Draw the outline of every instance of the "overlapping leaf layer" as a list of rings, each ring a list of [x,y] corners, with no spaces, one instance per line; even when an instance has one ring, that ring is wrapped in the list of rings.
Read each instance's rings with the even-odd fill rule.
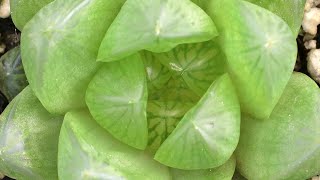
[[[13,100],[0,118],[0,171],[13,178],[26,179],[58,179],[65,180],[94,179],[130,179],[137,180],[152,179],[177,180],[184,179],[218,180],[231,179],[236,167],[243,176],[250,179],[305,179],[320,173],[319,133],[320,129],[320,89],[306,76],[292,73],[297,51],[295,40],[301,22],[304,0],[287,1],[231,0],[121,0],[114,1],[96,0],[44,0],[24,1],[12,0],[14,22],[22,32],[21,54],[26,76],[30,85]],[[65,115],[63,124],[60,115]]]

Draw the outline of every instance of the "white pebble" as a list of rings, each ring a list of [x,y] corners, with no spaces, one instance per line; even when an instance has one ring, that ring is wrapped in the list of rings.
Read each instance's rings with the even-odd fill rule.
[[[0,0],[0,18],[6,18],[10,16],[10,0]]]
[[[304,31],[312,35],[316,35],[317,33],[317,27],[320,23],[320,9],[318,8],[311,8],[310,11],[306,12],[303,19],[302,26],[304,30]]]
[[[308,40],[310,41],[306,41],[304,44],[305,48],[308,49],[316,49],[316,40]]]
[[[0,53],[4,53],[6,46],[5,44],[0,44]]]
[[[320,83],[320,49],[313,49],[308,53],[307,62],[308,60],[307,65],[308,71],[313,79],[317,82]]]
[[[320,177],[318,176],[316,176],[311,179],[313,180],[320,180]]]

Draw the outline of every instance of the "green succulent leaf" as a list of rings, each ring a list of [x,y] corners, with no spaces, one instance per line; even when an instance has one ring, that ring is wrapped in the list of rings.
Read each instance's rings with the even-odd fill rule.
[[[297,36],[299,32],[301,25],[304,13],[304,9],[306,1],[307,0],[245,0],[260,6],[266,9],[267,9],[280,17],[284,20],[285,20],[293,32],[294,35]]]
[[[175,169],[171,169],[170,168],[173,179],[174,180],[221,180],[229,180],[231,179],[233,175],[235,170],[236,162],[235,156],[231,156],[231,158],[224,164],[223,165],[216,168],[207,169],[203,170],[185,170]]]
[[[216,80],[209,88],[205,95],[201,99],[198,104],[188,111],[175,129],[160,147],[155,156],[156,160],[170,167],[188,170],[201,169],[205,169],[217,167],[225,163],[231,156],[237,145],[240,133],[240,109],[236,93],[229,76],[226,74]]]
[[[147,112],[148,122],[149,134],[148,147],[148,151],[154,154],[176,127],[186,112],[192,108],[194,104],[190,102],[170,101],[148,101]]]
[[[30,88],[26,87],[8,106],[0,117],[0,171],[10,177],[17,179],[24,179],[28,180],[41,179],[55,180],[58,178],[57,169],[57,157],[59,133],[63,118],[59,116],[54,116],[48,113],[35,96]]]
[[[279,17],[265,9],[245,1],[233,0],[227,0],[221,1],[215,0],[211,0],[208,12],[216,23],[221,36],[219,36],[221,45],[227,57],[228,65],[228,69],[233,82],[237,90],[241,105],[242,111],[258,118],[268,118],[279,99],[284,89],[290,78],[296,59],[297,50],[295,38],[287,24]]]
[[[43,7],[53,1],[54,0],[10,0],[10,4],[11,16],[14,23],[16,27],[20,30],[22,30],[26,23],[30,21],[35,14]]]
[[[250,179],[307,179],[320,173],[320,121],[319,117],[320,107],[320,91],[317,85],[308,76],[295,72],[292,76],[280,100],[276,106],[269,119],[257,121],[256,119],[246,116],[242,117],[240,142],[236,151],[237,161],[237,167],[241,174]]]
[[[122,5],[124,0],[113,1],[95,0],[56,0],[40,10],[37,14],[24,28],[22,34],[22,59],[26,74],[30,84],[36,95],[49,112],[59,114],[63,114],[71,109],[75,109],[85,107],[85,92],[88,85],[99,65],[95,62],[99,47],[105,33],[111,23],[117,14]]]
[[[156,54],[155,55],[159,61],[172,71],[175,76],[180,76],[187,86],[201,97],[207,90],[214,80],[226,72],[225,57],[223,53],[220,49],[217,44],[212,41],[207,42],[194,44],[186,44],[180,45],[173,49],[173,50],[166,53]]]
[[[27,79],[25,75],[22,63],[20,52],[20,48],[19,46],[13,49],[12,49],[5,54],[0,58],[0,88],[1,92],[5,95],[8,100],[10,101],[24,89],[28,84]]]
[[[130,179],[134,180],[149,179],[153,179],[166,180],[171,179],[168,168],[154,161],[151,156],[148,155],[144,152],[131,147],[122,143],[114,138],[106,131],[97,124],[89,114],[89,112],[83,111],[79,112],[70,112],[66,114],[60,135],[59,146],[58,164],[59,178],[62,179],[72,180],[87,179]]]
[[[195,92],[191,90],[179,74],[175,74],[162,64],[161,65],[159,57],[154,53],[143,51],[141,52],[147,74],[148,83],[147,84],[148,86],[149,100],[162,101],[184,102],[188,103],[193,102],[193,103],[197,102],[200,98]]]
[[[148,139],[147,116],[146,118],[147,92],[146,75],[144,69],[144,65],[139,55],[135,54],[121,61],[110,62],[101,67],[89,85],[86,96],[86,101],[90,111],[94,118],[102,127],[106,129],[117,139],[129,145],[139,149],[145,149]]]
[[[98,61],[112,61],[121,59],[143,49],[146,49],[155,52],[164,52],[169,50],[180,44],[200,42],[212,39],[214,37],[218,35],[214,24],[209,16],[200,8],[189,0],[127,0],[123,6],[119,14],[108,30],[99,50]]]

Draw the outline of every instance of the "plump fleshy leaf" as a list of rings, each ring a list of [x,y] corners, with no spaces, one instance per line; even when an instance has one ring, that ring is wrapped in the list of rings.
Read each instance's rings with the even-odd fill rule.
[[[290,78],[296,60],[297,50],[295,38],[287,24],[279,17],[265,9],[245,1],[237,0],[211,0],[208,10],[208,12],[216,23],[220,34],[220,43],[227,57],[229,73],[237,90],[241,105],[242,111],[258,118],[268,118],[279,99],[286,85]]]
[[[231,158],[224,164],[223,165],[216,168],[207,169],[203,170],[183,170],[175,169],[171,168],[172,179],[175,180],[224,180],[229,180],[231,179],[233,175],[235,170],[236,162],[235,156],[231,156]]]
[[[98,58],[99,61],[111,61],[120,59],[135,53],[137,51],[145,49],[155,52],[164,52],[169,50],[180,44],[200,42],[212,39],[214,37],[218,35],[214,24],[209,16],[200,8],[189,0],[127,0],[115,20],[110,27],[100,47]]]
[[[217,167],[225,163],[231,156],[237,145],[240,133],[240,109],[235,90],[228,75],[226,74],[216,80],[209,88],[205,95],[201,99],[196,106],[187,112],[176,128],[160,147],[155,156],[156,160],[170,167],[189,170],[198,169],[205,169]]]
[[[148,151],[154,154],[160,146],[172,132],[180,121],[186,112],[193,107],[194,103],[190,102],[172,101],[163,101],[160,100],[156,101],[148,101],[147,112],[148,122],[149,134],[148,147]]]
[[[24,89],[28,84],[23,68],[22,63],[20,52],[20,48],[19,46],[9,51],[4,55],[0,58],[0,88],[1,92],[5,95],[8,100],[10,101]]]
[[[26,74],[29,82],[36,95],[49,112],[62,114],[72,109],[80,108],[85,106],[85,94],[86,88],[97,69],[99,65],[95,62],[100,44],[107,29],[117,14],[124,0],[113,1],[97,0],[56,0],[40,10],[37,14],[24,28],[22,34],[22,59]]]
[[[70,112],[66,114],[60,135],[59,146],[59,155],[58,162],[59,178],[64,180],[95,179],[130,179],[134,180],[151,179],[167,180],[171,178],[168,168],[154,161],[151,156],[148,155],[144,152],[131,147],[122,143],[114,138],[94,121],[87,111],[83,111],[81,112]]]
[[[145,66],[147,74],[148,83],[148,92],[149,96],[148,99],[151,100],[167,102],[173,101],[174,102],[180,102],[184,103],[197,102],[200,98],[195,92],[191,90],[179,74],[175,74],[162,64],[161,64],[158,56],[154,53],[143,51],[141,53]]]
[[[10,177],[17,179],[24,179],[28,180],[41,179],[55,180],[58,178],[57,169],[57,159],[58,143],[60,128],[62,123],[63,117],[54,116],[48,113],[35,96],[30,88],[26,87],[8,106],[0,117],[0,171]]]
[[[304,13],[304,9],[306,1],[307,0],[245,0],[258,5],[269,10],[270,11],[274,13],[286,21],[286,22],[289,26],[293,32],[294,35],[297,36],[299,32],[301,25]]]
[[[43,7],[53,1],[54,0],[10,0],[10,4],[11,16],[14,23],[16,27],[20,30],[22,30],[26,23]]]
[[[237,167],[241,174],[250,179],[307,179],[320,173],[320,118],[319,114],[320,110],[320,91],[317,85],[310,78],[305,75],[296,73],[292,77],[287,86],[279,102],[272,113],[269,119],[257,121],[256,119],[245,116],[242,117],[241,130],[241,136],[239,145],[236,151],[237,159]]]
[[[144,65],[139,55],[137,54],[126,58],[125,60],[112,62],[108,63],[101,67],[89,85],[86,96],[86,101],[90,111],[94,118],[102,127],[106,129],[117,139],[129,145],[139,149],[143,149],[146,147],[148,139],[148,133],[146,112],[147,98],[147,93],[146,75],[144,69]]]
[[[213,81],[226,72],[225,57],[223,53],[215,42],[210,41],[208,42],[193,44],[186,44],[180,45],[173,49],[173,50],[166,53],[156,54],[155,55],[158,60],[173,72],[173,74],[177,76],[181,76],[182,80],[186,83],[188,87],[200,96],[204,94]]]

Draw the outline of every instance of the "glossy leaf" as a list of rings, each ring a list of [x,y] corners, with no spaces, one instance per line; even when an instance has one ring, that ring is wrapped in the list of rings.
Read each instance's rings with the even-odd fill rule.
[[[148,101],[147,112],[148,122],[149,134],[148,147],[148,151],[154,154],[158,149],[161,145],[172,132],[180,121],[186,112],[191,109],[194,104],[190,102],[172,101]]]
[[[293,32],[294,35],[297,36],[299,32],[301,25],[304,13],[304,9],[306,1],[307,0],[245,0],[265,8],[274,13],[286,21],[286,22],[289,26]]]
[[[209,88],[205,95],[201,99],[196,106],[187,112],[176,128],[160,147],[155,156],[156,160],[170,167],[188,170],[201,169],[205,169],[217,167],[225,163],[231,156],[237,145],[240,133],[240,108],[234,88],[228,75],[226,74],[215,81]]]
[[[99,124],[110,132],[117,139],[129,145],[139,149],[143,149],[146,147],[148,139],[148,133],[146,112],[147,98],[147,91],[146,76],[143,63],[139,55],[137,54],[124,59],[125,60],[108,63],[103,66],[97,73],[89,85],[86,96],[86,101],[90,111],[94,118]]]
[[[272,113],[269,119],[257,121],[256,119],[243,115],[241,127],[241,138],[236,152],[237,158],[237,167],[241,174],[250,179],[307,179],[320,173],[320,120],[319,116],[320,108],[320,91],[317,85],[307,76],[299,73],[295,73],[289,82],[279,102]]]
[[[11,16],[14,23],[16,27],[20,30],[22,30],[26,23],[30,21],[35,14],[43,7],[53,1],[54,0],[10,0],[10,4]]]
[[[10,101],[24,89],[28,84],[27,79],[25,75],[22,63],[20,52],[20,47],[16,47],[8,52],[0,58],[0,88],[1,92],[5,95],[8,100]]]
[[[213,82],[215,80],[220,76],[226,72],[225,57],[223,53],[215,42],[209,41],[209,42],[193,44],[186,44],[180,45],[172,50],[166,53],[156,54],[155,55],[159,61],[172,71],[175,76],[181,76],[182,80],[186,83],[188,87],[195,92],[200,96],[202,96]]]
[[[59,145],[59,157],[58,162],[59,178],[63,180],[96,179],[130,179],[134,180],[149,179],[153,179],[166,180],[170,179],[170,174],[168,168],[153,160],[152,157],[141,151],[123,144],[114,138],[106,131],[98,125],[86,111],[80,112],[70,112],[66,114],[61,131]]]
[[[223,165],[216,168],[207,169],[203,170],[187,170],[171,169],[173,180],[221,180],[230,180],[233,175],[235,170],[236,162],[235,156],[231,156],[231,158],[224,164]]]
[[[127,0],[115,20],[110,27],[100,47],[98,59],[100,61],[111,61],[118,60],[135,53],[140,50],[145,49],[155,52],[164,52],[169,50],[180,44],[200,42],[212,39],[214,37],[218,35],[214,24],[208,15],[204,11],[189,0]]]
[[[296,60],[297,50],[295,38],[287,24],[281,18],[262,8],[245,1],[233,0],[227,0],[221,1],[215,0],[211,0],[209,5],[208,12],[216,23],[220,34],[220,43],[227,57],[228,63],[228,69],[233,82],[237,90],[241,106],[243,112],[259,118],[268,118],[279,99],[286,85],[290,78]]]
[[[115,1],[93,0],[56,0],[44,8],[27,24],[22,33],[22,58],[27,77],[32,88],[39,99],[46,108],[52,113],[63,114],[71,109],[77,109],[85,106],[85,93],[87,86],[98,68],[99,64],[95,62],[100,44],[107,29],[117,14],[124,0]]]
[[[188,103],[192,102],[193,103],[197,102],[200,98],[195,92],[191,90],[179,74],[175,74],[166,67],[160,63],[159,57],[154,53],[143,51],[142,56],[147,74],[148,83],[148,89],[149,95],[148,99],[151,100],[161,101],[166,102],[164,101],[171,102],[169,101],[177,102]]]
[[[0,120],[0,171],[6,175],[13,178],[18,179],[34,180],[35,179],[43,179],[54,180],[58,178],[57,169],[57,163],[58,139],[63,117],[54,116],[48,113],[35,96],[30,88],[26,87],[9,105],[1,115]]]

